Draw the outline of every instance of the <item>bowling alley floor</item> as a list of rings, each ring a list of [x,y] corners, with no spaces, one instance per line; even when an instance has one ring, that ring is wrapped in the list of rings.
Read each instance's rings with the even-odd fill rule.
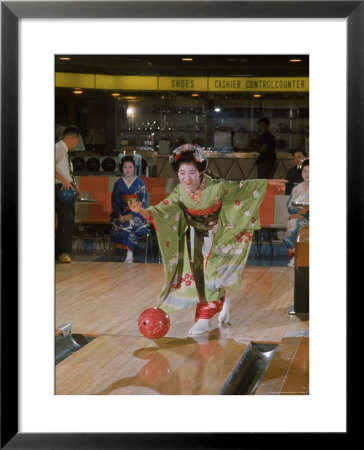
[[[288,260],[286,247],[280,242],[276,242],[271,246],[263,242],[258,251],[256,243],[252,244],[247,263],[248,266],[265,266],[286,267]],[[106,243],[106,252],[100,249],[94,250],[93,245],[93,241],[88,242],[86,241],[82,250],[76,249],[72,256],[73,261],[111,262],[125,262],[126,251],[119,249],[110,249],[110,243]],[[147,257],[147,263],[161,263],[160,256],[157,242],[154,239],[151,249],[149,245]],[[145,247],[146,243],[140,242],[134,254],[134,262],[144,263],[146,255]]]
[[[68,323],[72,331],[71,335],[61,335],[56,338],[63,348],[69,346],[69,352],[55,367],[56,375],[55,392],[59,395],[217,395],[235,394],[278,395],[306,395],[308,391],[308,337],[309,323],[308,316],[289,315],[288,311],[293,303],[294,269],[286,267],[268,266],[247,266],[244,271],[241,289],[229,293],[232,303],[230,324],[218,326],[216,315],[212,320],[212,331],[193,338],[186,335],[194,320],[194,307],[184,309],[170,315],[171,325],[166,337],[156,340],[149,340],[140,334],[137,323],[140,313],[148,307],[155,306],[164,279],[163,264],[80,261],[74,260],[71,264],[56,264],[55,269],[55,328]],[[83,338],[82,345],[75,345],[78,336]]]

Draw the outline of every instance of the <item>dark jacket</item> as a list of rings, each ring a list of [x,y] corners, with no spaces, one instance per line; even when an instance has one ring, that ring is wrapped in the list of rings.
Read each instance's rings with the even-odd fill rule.
[[[286,178],[289,181],[286,185],[285,193],[286,195],[290,195],[292,191],[292,190],[295,186],[303,181],[303,178],[301,177],[301,173],[297,168],[297,166],[293,166],[287,173]]]
[[[257,164],[262,163],[274,163],[274,162],[276,158],[276,151],[275,153],[276,146],[276,142],[275,138],[271,132],[267,131],[259,137],[258,144],[257,144],[259,149],[262,145],[267,144],[268,148],[262,154],[261,152],[257,159]]]

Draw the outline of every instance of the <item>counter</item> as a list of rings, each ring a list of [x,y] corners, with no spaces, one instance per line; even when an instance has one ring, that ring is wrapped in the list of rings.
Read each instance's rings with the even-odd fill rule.
[[[259,154],[255,152],[243,153],[227,153],[207,151],[208,161],[209,162],[208,169],[217,175],[223,178],[232,180],[245,179],[257,179],[257,167],[255,163]],[[283,153],[277,153],[277,159],[276,168],[274,174],[274,178],[284,178],[286,175],[289,168],[293,166],[293,159],[291,154]],[[171,177],[175,175],[168,161],[169,155],[157,155],[156,162],[156,166],[157,176],[162,177]]]
[[[210,151],[206,151],[209,163],[208,169],[220,177],[232,180],[245,179],[253,179],[257,178],[257,167],[255,163],[258,156],[258,152],[233,152],[229,153]],[[153,177],[161,177],[172,178],[176,176],[169,163],[169,155],[162,155],[154,151],[136,150],[143,158],[149,166],[149,175]],[[284,178],[289,170],[293,165],[293,159],[291,153],[277,153],[277,161],[274,174],[274,178]],[[95,153],[83,152],[77,152],[76,156],[87,158],[91,156],[102,159],[106,157]],[[104,174],[112,175],[117,173],[117,169],[113,172],[105,172],[101,169],[93,175]],[[126,151],[127,155],[133,155],[134,150]],[[114,150],[114,157],[115,159],[120,151]]]

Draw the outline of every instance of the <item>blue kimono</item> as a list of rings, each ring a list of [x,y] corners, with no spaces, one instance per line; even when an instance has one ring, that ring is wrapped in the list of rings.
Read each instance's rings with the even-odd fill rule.
[[[148,232],[147,224],[143,217],[129,209],[128,200],[136,200],[140,202],[143,208],[147,208],[147,192],[145,183],[137,176],[128,184],[125,178],[121,177],[114,185],[111,199],[113,211],[110,216],[112,224],[111,235],[111,243],[122,245],[125,248],[134,252],[136,248],[139,237],[144,235]],[[119,222],[118,215],[130,215],[133,217],[123,222]]]

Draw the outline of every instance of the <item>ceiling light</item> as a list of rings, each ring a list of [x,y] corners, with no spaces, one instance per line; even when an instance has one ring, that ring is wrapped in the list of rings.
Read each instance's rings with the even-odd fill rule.
[[[302,59],[290,59],[290,62],[295,63],[303,62],[302,61]]]
[[[75,94],[83,94],[83,91],[77,88],[74,88],[76,89],[72,92]]]
[[[213,110],[216,112],[220,112],[221,110],[221,109],[217,107]]]
[[[119,97],[120,95],[120,93],[118,93],[114,92],[116,93],[112,93],[110,94],[114,97]]]
[[[193,93],[195,94],[191,94],[192,97],[199,97],[199,94]]]
[[[181,58],[182,61],[193,61],[193,58]]]
[[[259,94],[253,94],[253,97],[255,98],[259,98],[263,95]]]
[[[72,59],[69,57],[59,57],[59,60],[66,61],[68,61]]]

